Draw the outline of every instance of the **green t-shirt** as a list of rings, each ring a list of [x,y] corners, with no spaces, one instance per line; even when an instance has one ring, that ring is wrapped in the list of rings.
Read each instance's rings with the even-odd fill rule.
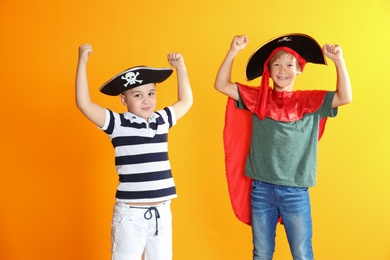
[[[269,183],[280,185],[300,187],[310,187],[316,184],[318,140],[319,123],[322,118],[329,117],[335,117],[337,114],[337,108],[332,108],[332,103],[335,92],[328,92],[325,97],[322,105],[316,112],[304,115],[302,119],[292,122],[281,122],[268,118],[260,120],[255,113],[252,116],[252,135],[250,149],[247,159],[245,172],[247,176],[253,179]],[[246,108],[241,99],[237,103],[239,108]]]

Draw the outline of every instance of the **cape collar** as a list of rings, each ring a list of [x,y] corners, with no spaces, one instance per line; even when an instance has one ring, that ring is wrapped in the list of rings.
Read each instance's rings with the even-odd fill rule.
[[[319,109],[322,104],[327,91],[319,90],[312,90],[304,91],[300,90],[296,91],[287,91],[281,92],[275,91],[270,88],[267,89],[267,98],[265,102],[264,110],[258,110],[258,98],[260,94],[260,89],[239,84],[238,83],[238,88],[241,98],[248,110],[257,115],[262,121],[262,116],[278,121],[285,122],[291,122],[299,120],[306,114],[313,113]]]

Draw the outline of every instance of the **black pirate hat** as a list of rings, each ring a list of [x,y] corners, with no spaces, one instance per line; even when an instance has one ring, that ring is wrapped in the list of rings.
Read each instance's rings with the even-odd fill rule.
[[[306,62],[318,64],[322,64],[327,65],[326,60],[323,54],[321,47],[316,40],[309,36],[304,34],[296,33],[292,33],[277,37],[265,43],[256,50],[249,59],[246,69],[246,77],[249,81],[259,77],[263,75],[263,68],[267,60],[271,54],[274,50],[280,47],[286,47],[291,49],[300,55]]]
[[[252,80],[258,77],[262,77],[259,89],[260,89],[255,110],[260,119],[264,119],[265,115],[266,106],[269,84],[270,71],[268,65],[270,60],[278,51],[282,50],[287,52],[294,56],[297,60],[299,62],[301,71],[303,71],[304,67],[307,62],[321,64],[327,64],[320,45],[310,36],[303,34],[298,34],[287,34],[273,39],[267,42],[257,49],[257,50],[249,59],[246,70],[246,76],[248,80]]]
[[[120,73],[113,77],[104,84],[102,86],[100,89],[101,92],[107,95],[115,96],[127,90],[143,85],[151,83],[160,83],[166,80],[172,73],[174,69],[168,68],[152,68],[144,66],[136,66],[128,69]]]

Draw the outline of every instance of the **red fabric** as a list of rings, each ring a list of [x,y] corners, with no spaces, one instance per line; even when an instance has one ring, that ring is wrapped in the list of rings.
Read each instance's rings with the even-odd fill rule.
[[[225,124],[223,134],[225,157],[225,168],[230,199],[234,213],[239,220],[246,224],[251,225],[250,216],[251,211],[250,202],[250,196],[252,181],[249,177],[245,176],[245,166],[247,155],[249,151],[252,129],[252,111],[256,105],[258,88],[252,88],[240,85],[239,86],[241,96],[250,111],[236,108],[235,101],[229,97],[226,105]],[[290,96],[300,104],[289,109],[281,110],[276,101],[274,105],[267,106],[266,116],[270,115],[280,121],[293,118],[293,119],[300,118],[306,113],[315,112],[322,104],[326,91],[296,91],[299,93]],[[325,117],[320,123],[319,135],[318,139],[320,139],[324,131],[326,121]],[[273,95],[268,95],[270,99]],[[280,223],[283,220],[279,219]]]
[[[263,70],[261,82],[260,87],[261,92],[260,93],[257,97],[256,107],[255,108],[255,112],[262,121],[266,115],[266,106],[268,98],[269,91],[267,91],[269,88],[269,76],[270,78],[269,62],[274,55],[278,52],[280,51],[284,51],[289,53],[294,56],[300,65],[302,73],[306,64],[306,60],[302,57],[296,52],[292,49],[287,47],[278,47],[272,51],[270,55],[263,65]]]
[[[252,114],[250,111],[236,108],[234,99],[229,98],[227,103],[226,110],[225,125],[223,134],[225,155],[225,167],[229,193],[233,210],[237,218],[246,224],[250,225],[250,192],[253,180],[246,176],[245,175],[245,164],[247,155],[249,151],[252,129]]]
[[[312,113],[319,109],[321,106],[327,91],[319,90],[303,91],[277,92],[268,87],[267,92],[267,97],[265,110],[263,114],[267,117],[277,121],[286,122],[291,122],[299,120],[307,113]],[[238,83],[238,89],[242,99],[249,111],[256,114],[260,118],[256,107],[259,93],[259,88],[246,86]]]

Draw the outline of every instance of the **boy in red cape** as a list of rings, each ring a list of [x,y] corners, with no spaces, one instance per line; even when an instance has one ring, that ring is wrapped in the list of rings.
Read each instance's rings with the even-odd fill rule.
[[[260,87],[251,87],[231,81],[231,73],[234,60],[239,51],[246,47],[249,41],[245,35],[235,36],[228,52],[218,72],[215,82],[215,89],[229,97],[226,112],[224,136],[226,172],[231,200],[234,212],[241,221],[252,226],[253,244],[253,259],[272,259],[275,247],[276,223],[282,218],[293,258],[301,260],[313,260],[311,207],[308,188],[315,185],[316,175],[318,140],[322,135],[327,117],[336,117],[338,107],[350,103],[352,99],[351,85],[340,45],[326,44],[322,47],[310,36],[302,34],[287,34],[271,40],[263,45],[251,56],[246,69],[246,76],[249,81],[262,76]],[[323,53],[334,62],[337,74],[336,91],[315,90],[305,91],[300,90],[294,91],[293,87],[296,76],[302,72],[307,62],[319,64],[327,64]],[[269,85],[269,78],[273,79],[273,89]]]

